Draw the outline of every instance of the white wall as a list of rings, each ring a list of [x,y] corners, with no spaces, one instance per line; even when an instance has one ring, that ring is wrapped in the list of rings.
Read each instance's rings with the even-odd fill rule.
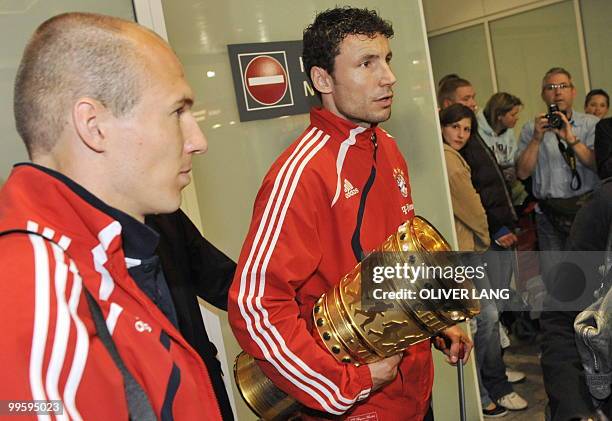
[[[509,1],[469,0],[460,3],[448,0],[424,0],[425,14],[435,80],[449,73],[456,73],[472,82],[477,92],[477,102],[482,109],[491,94],[487,80],[492,82],[493,92],[505,91],[518,96],[525,105],[515,130],[518,134],[523,124],[539,113],[547,110],[541,98],[541,79],[547,70],[553,67],[563,67],[571,72],[577,93],[573,108],[582,112],[584,97],[589,90],[595,88],[612,89],[612,60],[609,54],[608,42],[611,31],[608,17],[612,11],[612,2],[608,0],[513,0]]]
[[[535,6],[539,6],[553,3],[559,0],[461,0],[460,2],[455,0],[423,0],[423,4],[427,31],[429,33],[468,23],[482,18],[505,13],[517,13]]]
[[[37,26],[50,17],[63,12],[75,11],[103,13],[127,19],[134,20],[132,0],[46,0],[44,1],[0,1],[0,57],[0,132],[2,137],[0,141],[0,179],[7,178],[13,165],[18,162],[28,161],[26,150],[15,128],[13,113],[13,87],[17,68],[27,41]]]

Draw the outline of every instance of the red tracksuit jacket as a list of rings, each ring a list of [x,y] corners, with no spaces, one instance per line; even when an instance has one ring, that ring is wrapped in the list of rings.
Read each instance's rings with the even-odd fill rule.
[[[433,377],[433,368],[429,341],[408,348],[400,366],[400,373],[393,383],[370,395],[371,379],[368,367],[340,363],[313,338],[311,310],[316,300],[333,286],[362,259],[363,255],[378,246],[406,220],[414,215],[406,165],[392,137],[379,127],[362,128],[323,109],[312,109],[311,125],[274,163],[266,176],[256,198],[251,226],[242,250],[229,299],[229,317],[234,332],[242,348],[259,360],[261,368],[279,387],[309,407],[350,420],[419,420],[427,413]]]
[[[128,415],[122,376],[97,334],[83,291],[86,287],[99,304],[118,351],[128,369],[147,394],[157,417],[163,420],[222,419],[205,364],[171,323],[128,274],[122,246],[121,224],[75,192],[84,190],[57,173],[31,165],[20,165],[15,168],[0,193],[0,231],[19,229],[38,232],[59,245],[54,244],[36,235],[11,234],[0,237],[0,323],[4,330],[0,338],[0,365],[2,372],[0,400],[62,400],[64,419],[85,420],[128,420]]]

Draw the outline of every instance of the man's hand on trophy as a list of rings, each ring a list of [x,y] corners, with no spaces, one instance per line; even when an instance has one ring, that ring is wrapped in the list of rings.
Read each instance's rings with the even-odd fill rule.
[[[438,335],[432,338],[435,348],[439,350],[445,354],[447,362],[454,366],[461,357],[464,364],[467,363],[471,351],[473,347],[473,342],[463,330],[459,326],[455,325],[442,330]]]
[[[380,388],[393,380],[396,376],[398,371],[398,366],[404,353],[400,354],[397,354],[376,362],[368,364],[372,380],[372,392]]]

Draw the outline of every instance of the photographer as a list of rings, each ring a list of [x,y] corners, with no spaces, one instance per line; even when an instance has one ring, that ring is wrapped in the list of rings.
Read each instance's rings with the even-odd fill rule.
[[[564,250],[574,217],[588,195],[598,185],[598,177],[594,170],[595,160],[593,151],[596,117],[575,111],[572,107],[576,92],[569,71],[556,66],[545,73],[542,83],[541,97],[549,108],[548,113],[538,114],[534,119],[523,126],[519,141],[517,165],[517,175],[520,180],[533,176],[533,194],[538,200],[536,211],[536,224],[540,250]],[[555,262],[550,256],[542,254],[540,260],[542,273],[546,273]]]

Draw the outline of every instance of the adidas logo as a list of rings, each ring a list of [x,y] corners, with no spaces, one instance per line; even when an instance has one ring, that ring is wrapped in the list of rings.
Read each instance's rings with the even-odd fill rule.
[[[354,187],[347,179],[344,179],[344,188],[345,198],[347,199],[359,193],[359,189]]]

